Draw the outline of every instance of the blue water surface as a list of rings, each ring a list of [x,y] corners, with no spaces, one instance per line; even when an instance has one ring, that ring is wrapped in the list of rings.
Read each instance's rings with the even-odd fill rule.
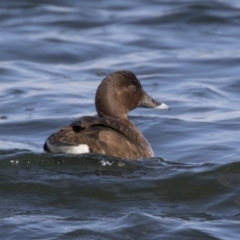
[[[79,1],[9,0],[0,2],[0,50],[0,230],[2,239],[191,239],[239,239],[240,201],[240,127],[240,96],[240,1],[215,0],[211,1],[189,0],[153,0],[113,1],[107,0]],[[171,111],[160,111],[149,109],[135,109],[128,116],[149,141],[155,153],[155,158],[136,161],[118,159],[100,155],[82,155],[52,154],[44,153],[42,146],[48,136],[78,117],[96,114],[94,103],[95,91],[101,80],[110,73],[122,69],[128,69],[136,74],[148,94],[171,107]]]

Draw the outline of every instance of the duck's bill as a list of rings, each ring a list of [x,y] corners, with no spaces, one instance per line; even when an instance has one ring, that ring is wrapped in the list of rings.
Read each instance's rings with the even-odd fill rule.
[[[152,99],[149,95],[145,93],[144,100],[141,102],[140,107],[151,108],[159,109],[170,110],[170,107],[164,103],[157,102],[156,100]]]

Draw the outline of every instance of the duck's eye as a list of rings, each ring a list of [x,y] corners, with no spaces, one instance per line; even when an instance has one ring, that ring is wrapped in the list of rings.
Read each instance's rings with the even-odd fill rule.
[[[129,85],[128,89],[129,87],[129,90],[133,91],[136,91],[136,86],[134,85]]]

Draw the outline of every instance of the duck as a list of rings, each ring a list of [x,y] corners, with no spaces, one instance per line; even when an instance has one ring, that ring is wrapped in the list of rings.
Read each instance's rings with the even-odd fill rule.
[[[126,70],[121,70],[112,73],[103,79],[97,89],[95,97],[96,116],[84,116],[74,121],[68,126],[63,127],[57,132],[49,136],[43,146],[44,151],[54,153],[81,154],[90,153],[101,154],[124,159],[138,160],[143,159],[148,159],[154,157],[154,153],[149,143],[143,135],[133,123],[129,120],[128,115],[129,112],[139,107],[170,110],[168,105],[155,100],[145,92],[139,80],[133,72]]]

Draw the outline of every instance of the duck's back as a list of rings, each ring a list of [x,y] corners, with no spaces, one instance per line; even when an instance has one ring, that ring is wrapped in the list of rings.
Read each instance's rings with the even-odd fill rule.
[[[139,159],[153,157],[153,154],[150,146],[140,132],[138,132],[136,128],[132,128],[121,123],[119,120],[110,118],[100,117],[90,117],[83,117],[75,121],[69,126],[63,128],[58,132],[50,136],[44,144],[44,150],[52,152],[81,153],[91,152],[92,153],[100,153],[111,156],[132,159]]]

